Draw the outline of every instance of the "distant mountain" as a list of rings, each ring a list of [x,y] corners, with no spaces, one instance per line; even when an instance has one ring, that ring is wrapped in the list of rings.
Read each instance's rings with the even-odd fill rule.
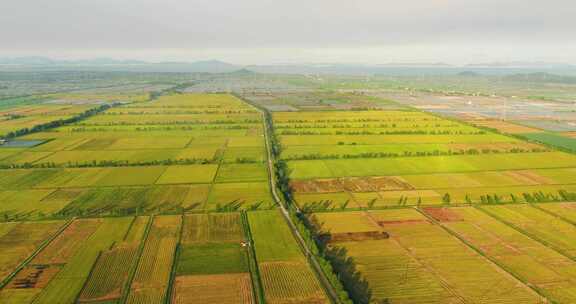
[[[200,61],[189,63],[183,63],[188,68],[196,72],[230,72],[238,70],[243,67],[236,65],[217,60],[210,60],[208,61]]]
[[[511,61],[513,62],[499,62],[483,63],[469,64],[465,67],[484,68],[532,68],[549,69],[576,68],[576,66],[570,64],[564,63],[537,62],[517,62]]]
[[[24,57],[4,58],[0,58],[0,64],[1,64],[8,65],[6,64],[15,65],[44,65],[53,64],[56,62],[55,61],[49,58],[43,57],[39,57],[32,56],[28,57]]]
[[[557,75],[544,72],[538,72],[534,73],[530,73],[516,74],[505,76],[504,79],[510,81],[522,82],[543,83],[555,83],[572,84],[576,84],[576,76]]]
[[[526,62],[518,62],[471,64],[464,66],[456,66],[440,62],[367,64],[315,63],[258,65],[241,66],[217,60],[211,60],[191,62],[150,62],[135,60],[119,60],[105,57],[79,60],[60,60],[43,57],[29,57],[0,58],[0,71],[85,71],[160,72],[195,73],[229,73],[238,71],[244,72],[295,74],[315,74],[370,75],[383,75],[402,76],[421,75],[457,75],[464,76],[489,75],[510,75],[543,72],[559,75],[565,75],[576,76],[576,65]],[[560,82],[567,80],[555,79]]]
[[[30,65],[77,65],[81,64],[94,65],[119,64],[144,64],[147,62],[135,60],[117,60],[115,59],[102,57],[102,58],[87,59],[81,60],[60,60],[48,58],[46,57],[31,56],[27,57],[3,58],[0,58],[0,64]]]
[[[469,77],[474,77],[481,76],[481,74],[477,72],[471,71],[465,70],[467,71],[463,71],[459,73],[458,72],[458,76]]]
[[[60,61],[57,63],[78,64],[99,65],[103,65],[124,64],[146,64],[148,63],[144,61],[134,60],[116,60],[116,59],[101,57],[103,58],[97,58],[84,60],[66,61]]]
[[[151,72],[199,72],[220,73],[237,71],[243,67],[220,61],[214,60],[191,62],[160,62],[156,63],[136,60],[120,60],[104,57],[91,59],[75,60],[59,60],[42,57],[18,57],[16,58],[0,58],[0,66],[15,68],[14,66],[23,70],[39,69],[40,70],[59,70],[63,69],[72,70],[95,70],[118,71]]]

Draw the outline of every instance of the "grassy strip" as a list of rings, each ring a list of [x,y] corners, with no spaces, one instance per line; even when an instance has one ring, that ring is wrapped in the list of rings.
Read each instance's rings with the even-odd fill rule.
[[[47,239],[33,252],[31,256],[30,256],[25,260],[11,273],[3,280],[0,283],[0,290],[21,270],[30,262],[45,248],[57,237],[76,219],[74,217],[67,222],[53,235]]]
[[[264,293],[262,285],[261,277],[259,271],[257,260],[253,244],[254,244],[246,212],[242,210],[241,215],[242,224],[247,243],[248,243],[248,254],[249,264],[248,262],[251,277],[252,287],[254,299],[255,299],[257,304],[265,304],[265,300]]]
[[[142,254],[144,249],[145,243],[148,237],[152,224],[154,215],[149,216],[147,225],[144,233],[140,241],[140,245],[137,253],[138,257],[132,266],[125,284],[123,293],[118,303],[126,303],[129,293],[131,289],[131,285],[136,273],[137,268]]]
[[[175,249],[173,261],[169,281],[167,287],[165,296],[164,301],[165,304],[168,304],[172,302],[171,299],[172,299],[173,291],[173,286],[177,268],[178,260],[180,255],[181,247],[180,242],[182,237],[184,222],[184,217],[182,214],[182,221],[180,225],[180,229],[178,235],[178,241]]]
[[[516,275],[513,271],[495,259],[485,254],[483,251],[472,244],[458,234],[447,227],[443,225],[434,218],[419,208],[413,208],[432,222],[440,227],[445,231],[457,239],[464,244],[469,248],[490,262],[498,267],[503,270],[518,281],[535,292],[550,303],[557,303],[547,297],[541,289],[526,281],[520,277]]]

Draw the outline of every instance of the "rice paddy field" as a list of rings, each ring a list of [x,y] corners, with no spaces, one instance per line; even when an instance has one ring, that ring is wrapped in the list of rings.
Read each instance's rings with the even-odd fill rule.
[[[320,283],[299,248],[294,237],[278,211],[257,211],[248,213],[249,224],[252,235],[256,257],[266,303],[330,303]]]
[[[17,136],[16,141],[26,144],[0,146],[0,303],[159,304],[172,303],[305,304],[337,303],[331,293],[354,295],[359,291],[348,285],[350,276],[365,285],[369,301],[354,300],[355,304],[484,303],[576,303],[576,157],[558,136],[573,137],[569,132],[545,130],[535,124],[511,121],[443,108],[409,107],[386,97],[351,91],[322,91],[244,92],[250,103],[228,93],[178,93],[197,89],[167,90],[171,86],[151,85],[53,94],[41,97],[51,102],[23,101],[0,109],[0,135],[37,124],[72,117],[107,102],[111,107],[73,122]],[[284,163],[290,188],[286,195],[293,222],[275,202],[269,185],[285,182],[280,174]],[[268,146],[277,158],[276,180],[270,181]],[[327,287],[332,278],[343,283],[348,292]],[[304,234],[306,227],[322,232],[314,237]],[[328,273],[330,261],[338,273]],[[315,241],[320,248],[303,248]],[[333,259],[336,251],[343,260]]]
[[[352,258],[359,273],[369,283],[374,301],[386,300],[390,303],[545,303],[543,297],[480,253],[472,249],[426,216],[414,209],[395,209],[380,211],[345,212],[315,213],[314,216],[324,231],[330,233],[329,247],[346,248],[348,256]],[[537,244],[544,252],[546,248],[541,244]],[[463,226],[469,222],[461,222]]]
[[[511,226],[504,222],[498,220],[498,214],[504,214],[498,209],[491,210],[496,214],[496,218],[476,208],[470,207],[462,207],[458,208],[431,208],[424,210],[442,225],[479,250],[489,258],[518,277],[522,281],[532,286],[542,294],[555,303],[571,303],[576,301],[576,294],[574,289],[576,264],[572,256],[568,256],[553,249],[548,242],[540,242],[534,238],[531,238],[528,226]],[[528,213],[524,212],[531,220],[536,221],[543,219],[546,224],[553,221],[549,215],[546,221],[546,215],[538,210],[536,206],[521,206],[515,205],[508,208],[514,212],[526,209],[532,211]],[[542,208],[565,208],[570,206],[551,203],[553,204],[542,204]],[[554,233],[558,233],[554,225],[547,225],[545,229]]]
[[[241,215],[237,213],[224,213],[220,214],[192,214],[184,216],[180,246],[178,250],[172,294],[172,303],[256,303],[250,268],[249,249]]]
[[[285,161],[289,169],[291,184],[295,199],[300,207],[313,208],[379,208],[412,205],[439,205],[505,202],[547,201],[562,200],[561,192],[573,193],[575,189],[576,156],[553,148],[461,122],[436,116],[416,110],[367,110],[363,111],[349,111],[273,112],[275,134],[282,147],[281,159]],[[515,131],[524,132],[521,126],[501,125]]]
[[[95,104],[86,104],[82,105],[70,104],[56,104],[44,102],[37,104],[32,104],[16,105],[16,106],[4,109],[0,108],[0,137],[3,137],[20,130],[31,128],[35,126],[69,118],[95,107]]]
[[[279,90],[270,92],[249,92],[251,91],[242,92],[243,96],[273,112],[298,111],[362,109],[391,109],[402,108],[402,106],[389,99],[372,96],[359,92],[340,92],[328,90],[293,90],[283,91]]]
[[[62,221],[9,222],[0,224],[0,245],[2,249],[0,275],[0,303],[243,303],[264,303],[260,300],[265,298],[266,303],[329,303],[323,290],[282,217],[275,211],[254,211],[247,214],[234,212],[125,217],[87,218]]]
[[[272,204],[268,184],[265,157],[262,115],[259,111],[231,95],[221,94],[178,94],[164,96],[152,101],[141,101],[120,105],[72,124],[24,136],[20,139],[44,142],[32,147],[17,149],[0,147],[0,165],[1,169],[0,196],[10,202],[1,206],[0,214],[19,219],[61,215],[129,213],[148,214],[184,210],[211,210],[247,208],[269,208]]]

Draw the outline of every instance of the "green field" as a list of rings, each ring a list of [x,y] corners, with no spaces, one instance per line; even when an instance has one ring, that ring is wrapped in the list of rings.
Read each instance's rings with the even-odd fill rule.
[[[568,137],[553,133],[542,132],[540,133],[526,133],[521,135],[531,140],[552,146],[557,147],[574,152],[576,149],[576,139]]]
[[[22,139],[43,140],[43,144],[28,148],[0,149],[0,168],[5,174],[0,175],[0,194],[11,198],[13,203],[0,207],[0,215],[10,218],[35,218],[49,216],[69,216],[81,214],[148,214],[176,210],[234,208],[268,208],[272,202],[267,185],[267,169],[264,164],[265,159],[262,115],[254,108],[231,95],[221,94],[176,94],[161,97],[157,100],[120,105],[74,123],[45,131],[26,135]],[[73,113],[88,107],[65,105],[54,109],[58,113]],[[43,107],[27,106],[26,113],[43,112]],[[49,200],[50,204],[39,204]]]
[[[286,88],[279,90],[251,86],[258,73],[245,76],[242,93],[183,93],[216,90],[213,81],[222,75],[196,75],[193,81],[185,74],[176,73],[165,83],[154,78],[150,83],[114,86],[6,100],[6,105],[0,104],[0,136],[22,129],[14,141],[39,141],[30,146],[0,146],[0,303],[117,304],[132,303],[285,304],[308,303],[376,304],[465,303],[576,303],[576,156],[570,152],[570,140],[554,133],[524,134],[525,128],[494,119],[484,119],[463,111],[455,114],[444,104],[411,108],[379,95],[389,91],[340,91]],[[469,99],[483,101],[482,96],[441,95],[438,91],[422,102]],[[285,76],[291,84],[311,83],[325,88],[338,85],[317,80]],[[449,118],[423,111],[419,108],[450,112]],[[61,123],[97,107],[91,114]]]
[[[550,148],[418,111],[371,111],[291,112],[274,112],[275,133],[279,140],[281,151],[280,157],[286,161],[296,202],[302,207],[317,209],[383,207],[414,205],[462,204],[501,202],[531,202],[564,200],[563,192],[574,193],[574,185],[576,157],[568,153],[556,151]]]
[[[249,213],[248,218],[253,239],[260,273],[262,280],[266,301],[273,303],[293,302],[308,303],[329,303],[320,284],[305,259],[288,227],[284,224],[284,220],[278,211],[259,211]]]

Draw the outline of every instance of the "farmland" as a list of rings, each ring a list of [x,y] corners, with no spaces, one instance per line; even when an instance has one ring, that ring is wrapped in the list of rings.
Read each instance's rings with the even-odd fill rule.
[[[248,249],[245,245],[245,233],[241,217],[237,212],[227,214],[208,214],[186,215],[184,219],[181,243],[176,264],[176,273],[172,296],[173,303],[189,303],[187,299],[193,298],[200,303],[255,303],[255,299],[252,284],[252,278],[249,271],[249,258]],[[223,291],[222,286],[227,286]]]
[[[0,108],[0,137],[12,136],[17,132],[24,129],[30,129],[38,125],[42,125],[61,120],[68,119],[81,113],[96,107],[96,105],[92,104],[81,105],[67,104],[41,103],[43,104],[26,105],[22,105],[2,110]]]
[[[265,298],[267,303],[328,303],[328,299],[324,293],[320,284],[301,252],[294,238],[278,212],[274,211],[249,212],[248,217],[254,242],[259,271],[261,275]]]
[[[1,147],[1,169],[0,244],[3,248],[0,293],[0,302],[21,303],[228,303],[260,303],[265,294],[274,304],[312,299],[327,302],[322,289],[287,227],[278,227],[293,250],[291,259],[286,260],[284,252],[274,251],[267,254],[267,259],[260,262],[251,246],[251,233],[246,215],[232,211],[244,209],[270,209],[272,205],[267,171],[262,116],[258,110],[230,95],[218,94],[175,94],[149,100],[136,97],[79,120],[24,134],[17,139],[36,143],[25,147]],[[99,100],[103,97],[97,93],[58,95],[61,100]],[[289,286],[274,281],[280,278],[294,278],[303,275],[304,284]],[[82,109],[88,105],[70,102],[70,109]],[[296,292],[300,287],[307,288],[304,296]],[[273,223],[285,225],[279,215]],[[227,286],[226,293],[222,293],[222,284]],[[204,213],[217,210],[224,213]]]
[[[392,303],[476,303],[480,302],[491,303],[540,303],[539,296],[472,250],[438,226],[433,224],[423,215],[412,209],[399,209],[383,211],[322,213],[313,215],[324,231],[330,233],[330,247],[345,248],[349,256],[354,259],[357,269],[368,282],[372,292],[372,297],[377,300],[387,299]]]
[[[563,303],[570,303],[576,300],[575,295],[571,289],[574,284],[574,274],[576,270],[576,264],[574,260],[533,239],[525,234],[524,231],[519,231],[505,224],[475,208],[469,207],[456,208],[428,209],[426,211],[444,226],[458,235],[506,269],[515,274],[519,278],[537,289],[554,302]],[[534,220],[539,220],[541,213],[534,209]],[[524,206],[514,206],[509,209],[515,210],[524,209]],[[556,232],[553,226],[549,226],[548,230]],[[545,204],[552,207],[557,204]],[[494,210],[496,215],[501,212]]]
[[[448,119],[413,110],[367,110],[369,111],[273,112],[275,134],[282,148],[281,159],[286,162],[290,175],[290,180],[296,202],[303,208],[376,208],[411,205],[463,204],[497,202],[551,201],[564,199],[559,192],[574,192],[573,178],[576,156],[541,145]]]
[[[168,95],[152,101],[138,101],[114,107],[85,119],[53,129],[24,136],[21,140],[33,140],[45,143],[36,146],[17,150],[12,149],[0,150],[3,175],[0,190],[2,196],[10,197],[15,203],[3,207],[0,212],[10,218],[36,218],[42,216],[69,216],[73,214],[150,213],[184,210],[210,210],[248,208],[269,208],[271,204],[267,180],[267,169],[264,165],[264,143],[261,114],[255,109],[230,95],[214,94],[189,94],[185,95]],[[50,202],[43,207],[39,208],[40,202]]]
[[[3,282],[0,286],[0,301],[10,303],[161,303],[168,301],[175,303],[258,303],[263,289],[267,303],[288,303],[313,301],[327,303],[323,290],[280,215],[273,211],[249,212],[250,225],[243,214],[234,212],[147,216],[74,219],[70,221],[51,221],[4,223],[0,225],[0,241],[4,249],[2,270]],[[282,245],[275,246],[266,241],[279,236]],[[23,242],[22,232],[27,230],[29,237]],[[254,250],[248,240],[254,238]],[[222,284],[226,286],[223,293]]]
[[[289,187],[287,199],[306,214],[329,259],[340,273],[344,286],[355,291],[357,298],[394,303],[568,303],[574,302],[573,283],[574,270],[573,225],[576,218],[570,201],[574,200],[575,156],[565,150],[557,150],[558,145],[530,139],[528,133],[541,131],[532,127],[499,120],[463,117],[464,121],[431,114],[408,108],[372,108],[365,109],[304,109],[292,110],[272,109],[273,132]]]
[[[574,137],[570,129],[571,114],[564,104],[551,104],[554,113],[566,113],[562,120],[554,121],[535,114],[542,103],[499,97],[429,94],[391,86],[384,90],[327,90],[327,86],[375,87],[382,83],[342,76],[322,80],[301,76],[223,75],[197,75],[180,83],[164,82],[136,83],[8,99],[0,108],[0,136],[28,128],[26,132],[11,135],[7,144],[0,146],[0,303],[80,303],[85,304],[158,303],[341,304],[494,303],[575,303],[576,251],[576,156],[565,139]],[[499,114],[506,106],[510,120]],[[215,93],[229,90],[236,87],[235,94]],[[32,130],[36,124],[50,124]]]

